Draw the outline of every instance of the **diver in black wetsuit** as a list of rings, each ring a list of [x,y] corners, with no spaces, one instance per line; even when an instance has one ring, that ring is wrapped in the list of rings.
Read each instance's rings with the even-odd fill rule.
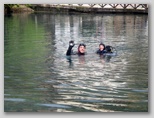
[[[114,53],[113,52],[113,47],[108,45],[106,47],[105,44],[101,43],[99,45],[99,48],[96,53],[101,55],[105,54],[103,55],[108,54]]]
[[[112,56],[116,54],[113,53],[113,47],[108,45],[106,47],[105,44],[101,43],[99,45],[99,49],[95,52],[100,55],[100,57],[104,59],[108,62],[109,62]]]
[[[101,43],[99,44],[99,48],[96,52],[96,53],[101,55],[102,54],[106,53],[105,46],[105,44]]]
[[[72,49],[73,48],[75,44],[74,45],[74,41],[70,40],[72,41],[69,41],[69,45],[68,49],[66,53],[67,56],[73,55],[77,55],[76,54],[80,56],[81,55],[85,55],[86,51],[85,53],[86,47],[86,45],[82,43],[80,45],[79,43],[78,50],[77,52],[73,52]]]
[[[79,57],[79,63],[84,64],[85,62],[85,56],[84,56],[86,53],[85,49],[86,51],[86,45],[82,43],[80,45],[79,43],[78,50],[79,51],[73,52],[72,49],[73,48],[75,44],[74,45],[74,41],[70,40],[72,41],[69,41],[69,46],[67,50],[66,55],[68,57],[66,57],[69,63],[69,67],[72,68],[73,67],[73,63],[72,60],[71,55],[78,55]]]

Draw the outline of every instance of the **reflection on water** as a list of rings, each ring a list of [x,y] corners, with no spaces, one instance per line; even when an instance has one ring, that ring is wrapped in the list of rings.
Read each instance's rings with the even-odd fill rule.
[[[123,15],[107,14],[103,15],[85,14],[43,14],[15,14],[11,17],[5,16],[4,33],[4,112],[15,111],[52,112],[90,112],[94,111],[101,112],[115,112],[119,111],[128,112],[148,111],[148,15]],[[86,44],[87,55],[81,56],[74,55],[70,57],[66,57],[65,54],[68,47],[68,42],[73,39],[77,45],[72,49],[76,52],[78,44],[82,42]],[[105,44],[114,46],[117,51],[117,56],[109,57],[101,57],[95,53],[100,42],[104,42]]]

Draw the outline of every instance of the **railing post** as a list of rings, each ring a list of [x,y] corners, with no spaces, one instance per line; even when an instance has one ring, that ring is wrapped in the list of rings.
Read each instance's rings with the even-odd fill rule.
[[[144,8],[147,9],[147,4],[143,4]]]
[[[124,9],[126,9],[126,4],[124,4]]]

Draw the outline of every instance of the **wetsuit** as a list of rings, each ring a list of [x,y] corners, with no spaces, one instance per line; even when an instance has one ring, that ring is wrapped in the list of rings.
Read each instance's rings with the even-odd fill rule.
[[[108,52],[106,50],[102,50],[102,52],[99,48],[99,51],[98,49],[96,53],[99,54],[104,54]]]
[[[105,46],[104,50],[101,51],[99,48],[96,53],[99,54],[104,54],[104,55],[108,53],[108,54],[112,54],[113,53],[112,49],[113,51],[113,47],[108,45],[109,46]]]

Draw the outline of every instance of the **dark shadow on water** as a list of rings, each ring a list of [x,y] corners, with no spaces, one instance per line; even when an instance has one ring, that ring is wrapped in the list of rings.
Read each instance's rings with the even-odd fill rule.
[[[67,61],[69,64],[69,68],[72,68],[73,66],[73,62],[71,56],[66,56]]]

